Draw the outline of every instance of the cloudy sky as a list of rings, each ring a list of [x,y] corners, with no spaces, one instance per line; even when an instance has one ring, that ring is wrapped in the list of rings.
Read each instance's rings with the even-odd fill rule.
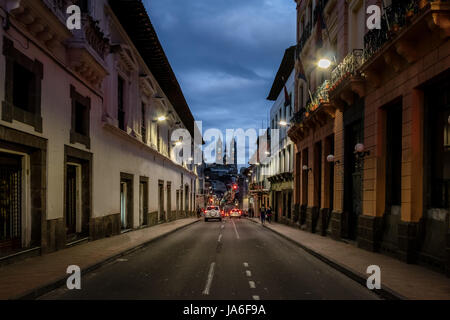
[[[266,100],[279,65],[284,54],[284,50],[295,43],[296,17],[296,9],[294,0],[144,0],[151,19],[189,105],[196,120],[203,120],[203,131],[209,128],[219,128],[225,133],[225,129],[250,128],[258,129],[267,125],[268,112],[272,103]]]

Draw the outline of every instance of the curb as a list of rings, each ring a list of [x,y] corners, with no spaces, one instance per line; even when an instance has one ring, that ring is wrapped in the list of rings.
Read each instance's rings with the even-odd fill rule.
[[[81,275],[85,275],[119,258],[141,249],[147,246],[153,242],[161,239],[180,230],[199,222],[200,219],[187,224],[176,228],[166,233],[160,235],[154,238],[143,243],[128,249],[103,260],[95,263],[81,270]],[[62,286],[66,283],[67,279],[67,274],[58,279],[45,285],[32,289],[25,293],[18,296],[9,298],[8,300],[34,300],[41,296]]]
[[[355,281],[366,288],[366,284],[367,278],[359,273],[351,269],[340,264],[333,260],[311,249],[283,234],[269,227],[262,225],[265,228],[280,236],[294,244],[298,246],[305,251],[333,268],[338,271]],[[409,300],[405,297],[391,289],[383,285],[381,289],[371,290],[371,291],[379,296],[384,299],[389,300]],[[247,219],[254,223],[261,224],[253,219]]]

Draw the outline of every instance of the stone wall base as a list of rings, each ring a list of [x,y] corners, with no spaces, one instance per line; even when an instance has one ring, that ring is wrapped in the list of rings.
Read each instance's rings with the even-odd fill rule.
[[[41,245],[41,250],[42,254],[50,253],[59,250],[66,248],[66,232],[63,218],[58,218],[60,219],[46,220],[43,226],[42,234],[43,234]]]
[[[307,205],[301,205],[300,208],[299,223],[300,225],[304,225],[306,224],[306,220],[307,212],[306,214],[307,209]]]
[[[375,252],[379,251],[380,247],[382,232],[382,218],[364,215],[360,215],[358,219],[358,237],[357,239],[358,247],[370,251]]]
[[[408,222],[400,221],[398,225],[398,242],[399,250],[398,255],[400,259],[408,263],[413,263],[417,262],[418,235],[419,233],[419,224],[415,222]]]
[[[101,217],[91,218],[89,224],[90,224],[89,228],[90,232],[90,240],[96,240],[101,239],[106,237],[110,237],[115,235],[119,235],[121,231],[121,226],[120,213]]]
[[[331,237],[336,240],[340,240],[342,237],[342,233],[343,229],[342,227],[344,219],[343,220],[343,215],[344,213],[340,211],[333,211],[331,214],[331,218],[330,222],[331,226]]]
[[[328,208],[321,208],[319,212],[319,217],[317,226],[317,230],[322,236],[326,236],[327,234],[327,230],[330,222],[330,218],[331,214],[330,215],[331,210]]]
[[[308,207],[306,211],[306,220],[307,230],[312,233],[314,233],[316,232],[316,228],[319,217],[319,208],[317,207]]]

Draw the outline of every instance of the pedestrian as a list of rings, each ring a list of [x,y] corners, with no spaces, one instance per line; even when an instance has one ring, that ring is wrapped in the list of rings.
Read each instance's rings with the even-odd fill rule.
[[[267,220],[270,224],[271,222],[272,214],[272,210],[270,206],[269,206],[266,211]]]
[[[262,207],[260,211],[260,216],[262,225],[263,224],[265,224],[266,214],[266,212],[265,207]]]
[[[197,207],[197,218],[200,218],[201,216],[201,211],[200,207]]]

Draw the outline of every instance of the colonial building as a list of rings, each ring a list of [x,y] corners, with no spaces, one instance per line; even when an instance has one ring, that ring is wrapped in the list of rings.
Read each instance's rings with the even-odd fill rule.
[[[143,4],[141,0],[87,0],[83,1],[29,0],[9,1],[1,0],[0,5],[4,11],[0,33],[0,96],[2,101],[0,114],[0,255],[5,256],[26,250],[43,253],[64,248],[79,241],[92,240],[190,215],[193,209],[197,176],[193,165],[176,161],[172,132],[178,128],[184,128],[194,137],[194,120]],[[81,29],[70,31],[66,25],[66,8],[73,3],[79,4],[82,12]]]
[[[264,134],[259,136],[257,139],[257,145],[255,153],[249,159],[250,166],[248,171],[249,179],[249,185],[248,189],[249,193],[249,202],[255,217],[259,217],[261,212],[261,208],[267,208],[271,206],[269,173],[270,165],[271,138],[269,129],[267,129]]]
[[[450,49],[450,4],[445,1],[385,1],[387,8],[382,7],[383,1],[364,1],[324,0],[320,1],[297,1],[298,22],[297,87],[300,93],[296,103],[296,114],[289,135],[296,144],[295,187],[295,204],[300,207],[300,221],[305,208],[308,228],[314,232],[320,228],[324,234],[329,233],[335,238],[354,240],[359,247],[392,255],[408,262],[426,263],[440,270],[450,270],[449,201],[450,157],[450,105],[449,101]],[[370,5],[379,5],[382,9],[381,29],[366,30],[366,8]],[[317,70],[317,62],[324,58],[331,60],[331,73]],[[311,103],[305,103],[306,98],[301,96],[306,87],[311,90]]]
[[[293,168],[294,146],[287,133],[294,110],[295,73],[294,66],[295,60],[296,46],[292,46],[286,50],[278,71],[267,99],[274,102],[270,112],[271,143],[270,158],[269,168],[267,173],[270,184],[270,201],[272,208],[274,220],[287,223],[293,223]]]

